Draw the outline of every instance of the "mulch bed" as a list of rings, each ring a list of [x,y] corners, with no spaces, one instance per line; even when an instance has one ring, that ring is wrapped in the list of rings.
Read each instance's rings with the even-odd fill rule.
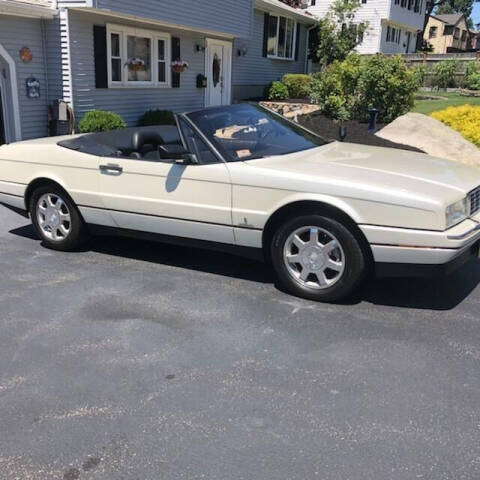
[[[343,123],[347,131],[345,142],[362,144],[367,145],[400,149],[424,153],[423,151],[414,147],[396,143],[385,140],[378,137],[373,134],[368,132],[368,123],[360,122],[355,120],[351,120]],[[339,135],[339,128],[340,124],[318,113],[312,113],[314,114],[299,116],[297,121],[302,125],[316,133],[322,137],[329,140],[340,140]],[[377,131],[387,125],[379,123],[377,125]]]

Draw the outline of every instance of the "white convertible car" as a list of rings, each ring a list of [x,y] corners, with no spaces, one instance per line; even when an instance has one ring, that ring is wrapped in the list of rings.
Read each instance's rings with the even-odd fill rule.
[[[293,294],[320,301],[335,301],[349,294],[373,267],[379,275],[422,275],[448,272],[478,253],[480,238],[480,171],[419,153],[328,141],[258,105],[242,104],[194,111],[177,116],[177,126],[130,128],[110,132],[25,141],[0,147],[0,202],[29,216],[45,247],[61,250],[73,250],[91,234],[118,234],[154,237],[163,241],[222,249],[233,247],[243,254],[253,254],[271,262],[279,282]]]

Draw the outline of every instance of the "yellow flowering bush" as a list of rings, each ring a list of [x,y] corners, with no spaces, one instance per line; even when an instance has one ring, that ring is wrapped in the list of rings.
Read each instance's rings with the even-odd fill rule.
[[[465,138],[480,147],[480,106],[462,105],[463,106],[449,107],[443,110],[432,112],[430,116],[449,126],[460,133]]]

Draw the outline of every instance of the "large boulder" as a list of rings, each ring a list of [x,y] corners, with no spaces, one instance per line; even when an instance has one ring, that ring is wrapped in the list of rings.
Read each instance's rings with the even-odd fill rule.
[[[480,169],[480,149],[473,144],[462,137],[459,133],[437,120],[425,115],[417,113],[409,113],[398,118],[375,134],[379,137],[394,142],[413,146],[422,150],[430,155],[459,162],[470,166],[474,166]]]

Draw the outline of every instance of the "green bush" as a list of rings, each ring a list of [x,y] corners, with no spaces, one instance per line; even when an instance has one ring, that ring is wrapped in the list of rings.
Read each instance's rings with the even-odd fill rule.
[[[166,110],[157,110],[150,110],[145,113],[140,117],[139,122],[139,126],[165,125],[176,125],[174,114],[170,111]]]
[[[288,89],[286,85],[279,81],[274,81],[268,88],[267,96],[268,100],[272,100],[272,101],[288,99],[289,97],[289,93]]]
[[[118,129],[125,128],[126,124],[122,117],[116,113],[98,110],[92,110],[85,114],[80,121],[78,126],[80,133],[100,132]]]
[[[457,70],[458,65],[457,61],[453,60],[444,60],[446,61],[441,61],[436,64],[432,71],[433,75],[431,82],[433,88],[438,90],[456,86],[455,74]]]
[[[365,58],[361,63],[361,72],[359,76],[357,85],[358,97],[355,106],[356,117],[360,119],[368,119],[368,108],[377,108],[381,110],[381,120],[388,123],[411,110],[414,105],[414,95],[418,87],[416,74],[406,67],[404,60],[400,56],[390,57],[376,55]]]
[[[342,62],[335,62],[320,74],[314,76],[311,95],[312,101],[321,107],[321,112],[331,118],[338,120],[354,119],[365,120],[369,117],[368,108],[377,108],[382,111],[381,120],[388,122],[407,112],[414,106],[414,94],[417,88],[418,80],[414,71],[407,68],[401,57],[388,57],[381,55],[362,57],[352,53]]]
[[[413,71],[417,84],[418,88],[423,87],[421,86],[426,86],[426,84],[428,69],[425,65],[420,65],[413,68],[412,69],[412,73]]]
[[[286,74],[282,80],[283,84],[287,87],[290,98],[299,99],[309,98],[310,94],[310,89],[312,81],[312,77],[310,75],[302,74]]]
[[[480,72],[478,73],[473,73],[466,77],[465,82],[465,87],[470,90],[480,90]]]
[[[480,90],[480,61],[472,61],[467,63],[465,70],[465,78],[464,85],[467,89],[474,90]]]

